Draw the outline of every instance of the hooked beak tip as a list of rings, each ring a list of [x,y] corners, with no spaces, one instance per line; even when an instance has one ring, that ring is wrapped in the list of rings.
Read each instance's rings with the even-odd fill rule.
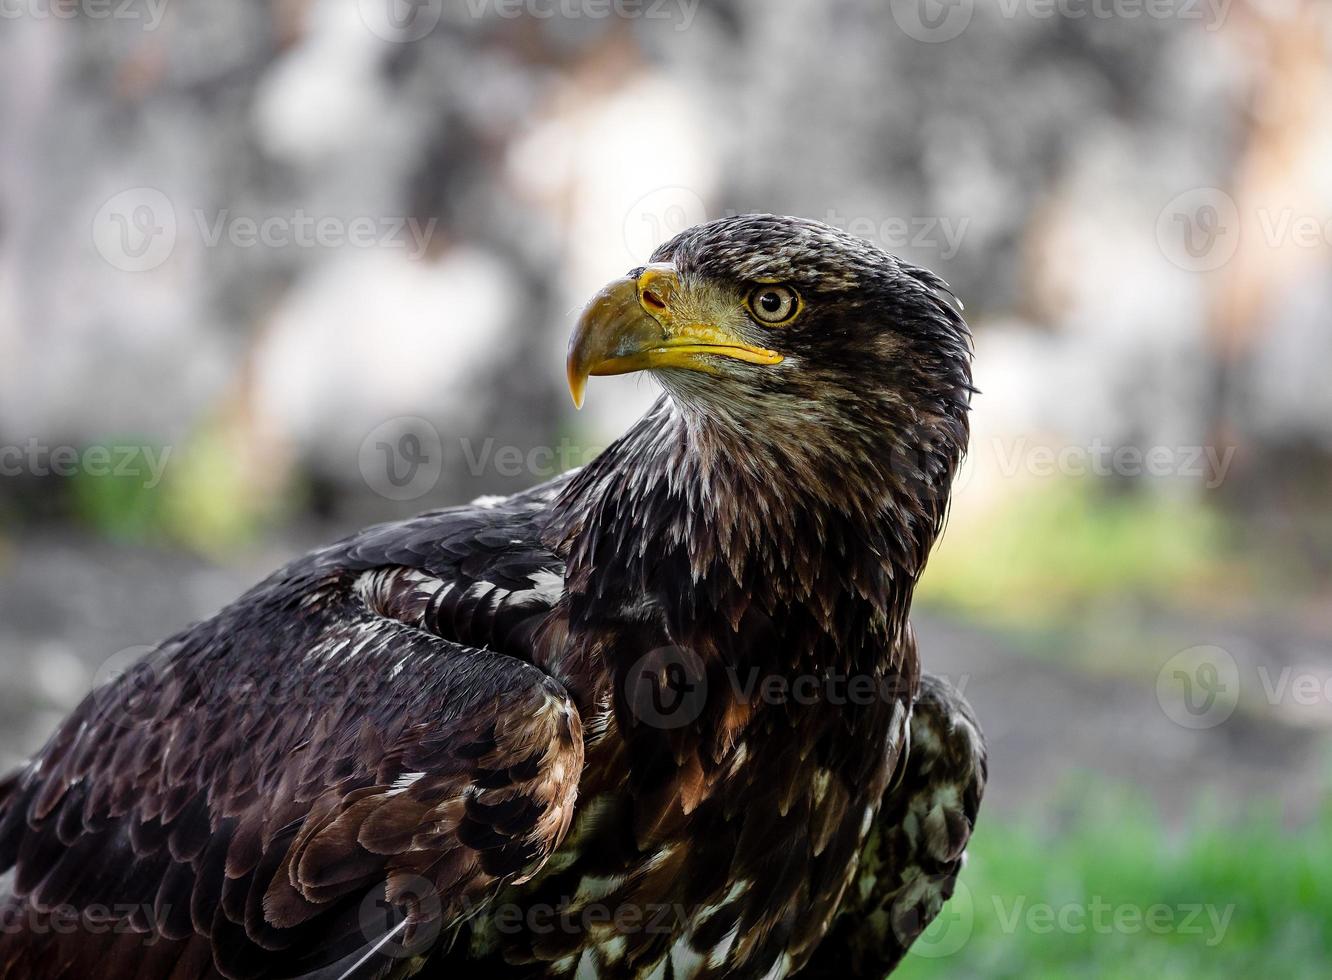
[[[582,364],[582,360],[577,350],[571,350],[566,365],[568,388],[574,404],[575,408],[581,410],[584,400],[589,374],[587,370]]]

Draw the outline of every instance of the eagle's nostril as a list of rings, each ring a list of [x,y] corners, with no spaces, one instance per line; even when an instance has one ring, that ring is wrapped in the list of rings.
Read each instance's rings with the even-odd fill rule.
[[[652,289],[648,288],[642,291],[641,298],[643,305],[652,311],[662,312],[666,310],[666,303],[663,297]]]

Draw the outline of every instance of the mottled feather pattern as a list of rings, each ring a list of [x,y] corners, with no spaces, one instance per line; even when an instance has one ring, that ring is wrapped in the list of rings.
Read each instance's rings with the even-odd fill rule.
[[[661,246],[653,260],[672,263],[699,303],[740,302],[753,282],[787,281],[805,297],[806,315],[776,338],[786,358],[776,367],[657,372],[666,395],[588,467],[525,492],[373,527],[290,564],[214,617],[167,640],[137,669],[87,697],[31,762],[0,783],[0,914],[0,978],[433,977],[777,978],[789,975],[881,976],[950,893],[984,788],[984,755],[975,721],[958,695],[922,673],[907,618],[914,587],[946,515],[949,485],[967,442],[970,336],[942,281],[844,233],[801,219],[743,215],[696,227]],[[849,703],[833,683],[867,679],[875,696]],[[905,908],[908,927],[884,930],[885,916]],[[78,928],[50,928],[72,909]]]
[[[383,566],[377,545],[401,557],[419,546],[421,522],[431,522],[444,542],[453,523],[475,528],[466,509],[410,521],[391,534],[364,535],[286,569],[210,621],[164,644],[133,683],[93,692],[57,733],[34,765],[17,776],[0,806],[0,864],[18,863],[14,892],[40,914],[65,905],[152,910],[154,919],[131,923],[134,931],[155,941],[126,945],[124,969],[140,970],[134,956],[174,942],[186,957],[192,941],[212,939],[217,969],[228,976],[281,976],[296,961],[282,954],[313,934],[334,950],[367,943],[353,914],[367,892],[419,892],[424,878],[445,901],[410,913],[454,919],[501,882],[521,879],[541,863],[568,828],[583,758],[581,721],[571,698],[548,674],[514,657],[445,640],[420,628],[439,581],[423,569]],[[6,960],[10,944],[0,943],[0,976],[59,976],[60,936],[17,951],[35,960]],[[507,613],[532,614],[530,604],[511,607],[500,601],[466,618],[470,635],[494,635]],[[465,550],[426,549],[433,572],[447,571],[446,556],[465,563]],[[518,585],[525,560],[514,558],[505,585]],[[97,868],[120,854],[109,874]]]
[[[895,967],[953,893],[977,816],[987,777],[986,755],[978,724],[964,698],[946,682],[926,674],[914,706],[910,727],[910,748],[903,758],[899,789],[889,793],[863,848],[856,884],[839,910],[836,926],[802,974],[812,978],[883,977]]]

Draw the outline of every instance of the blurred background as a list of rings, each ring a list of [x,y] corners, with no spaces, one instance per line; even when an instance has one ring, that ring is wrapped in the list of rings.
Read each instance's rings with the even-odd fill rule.
[[[577,416],[563,387],[562,353],[574,312],[598,285],[642,262],[661,239],[705,218],[755,210],[804,215],[842,226],[948,278],[976,330],[975,434],[948,531],[923,584],[915,615],[925,665],[965,690],[990,738],[992,783],[959,894],[907,960],[905,976],[1325,977],[1332,940],[1332,738],[1332,114],[1332,6],[1313,0],[908,0],[779,4],[755,0],[4,0],[0,47],[0,765],[32,753],[80,696],[170,632],[209,614],[285,560],[365,524],[527,486],[592,457],[656,396],[642,378],[598,380]]]

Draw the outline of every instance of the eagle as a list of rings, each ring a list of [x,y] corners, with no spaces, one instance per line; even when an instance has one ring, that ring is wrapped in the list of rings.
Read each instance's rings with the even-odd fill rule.
[[[946,282],[866,241],[814,220],[748,213],[684,230],[594,296],[578,318],[567,355],[568,386],[580,405],[589,377],[647,371],[664,389],[649,411],[588,465],[531,489],[369,528],[292,562],[215,615],[165,640],[131,670],[88,694],[34,758],[0,781],[0,978],[52,978],[646,978],[884,977],[952,895],[986,782],[986,752],[974,714],[950,684],[922,672],[908,615],[914,589],[946,517],[952,477],[966,448],[972,383],[970,333]]]

